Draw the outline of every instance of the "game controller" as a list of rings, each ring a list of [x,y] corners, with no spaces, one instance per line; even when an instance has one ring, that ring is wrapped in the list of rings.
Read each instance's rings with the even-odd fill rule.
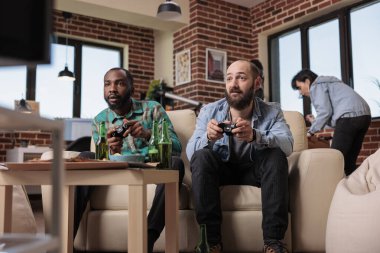
[[[236,124],[233,123],[229,123],[221,122],[217,125],[224,131],[222,132],[229,136],[232,135],[232,131],[235,127],[236,129]]]

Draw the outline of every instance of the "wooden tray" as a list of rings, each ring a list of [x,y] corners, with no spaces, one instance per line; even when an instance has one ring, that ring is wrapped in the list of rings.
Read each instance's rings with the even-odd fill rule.
[[[105,161],[84,161],[82,162],[64,162],[65,169],[70,170],[74,170],[105,169],[119,169],[138,168],[142,168],[146,169],[149,168],[151,169],[156,168],[150,164],[140,163]],[[25,162],[21,163],[11,162],[6,162],[5,165],[9,170],[33,170],[37,171],[50,170],[52,165],[52,161],[38,161],[34,162]]]

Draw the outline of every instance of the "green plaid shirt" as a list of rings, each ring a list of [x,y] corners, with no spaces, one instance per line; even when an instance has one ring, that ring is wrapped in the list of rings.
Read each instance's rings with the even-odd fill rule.
[[[132,109],[125,115],[119,115],[110,109],[108,108],[100,112],[94,119],[92,125],[92,137],[95,143],[97,143],[99,136],[98,127],[97,129],[98,123],[102,121],[106,122],[106,126],[107,130],[116,126],[122,124],[124,118],[131,120],[136,120],[140,122],[145,129],[152,129],[153,121],[155,118],[160,126],[161,121],[165,118],[168,123],[169,130],[172,141],[172,153],[179,156],[181,152],[181,144],[175,132],[172,124],[168,116],[162,106],[158,103],[154,101],[139,101],[132,99]],[[123,155],[139,153],[145,155],[147,161],[148,157],[148,140],[141,138],[135,138],[130,135],[123,139],[122,153]]]

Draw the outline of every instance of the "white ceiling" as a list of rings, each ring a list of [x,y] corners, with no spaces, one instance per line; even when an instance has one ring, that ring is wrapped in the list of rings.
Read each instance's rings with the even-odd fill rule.
[[[179,19],[172,21],[165,21],[156,17],[157,7],[166,0],[106,0],[108,1],[100,0],[55,0],[55,8],[59,10],[70,12],[83,15],[96,17],[128,24],[150,28],[157,30],[168,31],[174,31],[188,24],[189,22],[189,0],[175,0],[181,7],[182,15]],[[224,0],[224,1],[240,5],[245,7],[250,8],[266,0]]]

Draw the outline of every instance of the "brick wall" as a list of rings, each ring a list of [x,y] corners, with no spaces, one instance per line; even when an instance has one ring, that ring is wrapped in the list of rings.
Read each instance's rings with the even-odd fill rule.
[[[154,77],[154,39],[153,30],[149,29],[120,23],[82,15],[74,14],[68,22],[69,23],[68,30],[68,35],[78,36],[85,40],[86,38],[109,42],[121,43],[129,46],[129,70],[133,73],[135,84],[135,96],[140,99],[139,92],[146,92],[150,82]],[[60,33],[66,34],[66,24],[61,11],[54,11],[54,31]]]
[[[227,65],[238,59],[245,58],[250,58],[253,53],[252,49],[251,30],[249,9],[234,5],[228,4],[227,2],[215,0],[190,0],[190,24],[186,27],[178,31],[174,35],[174,54],[186,49],[190,49],[191,59],[191,82],[186,84],[175,87],[175,93],[180,95],[206,103],[214,101],[223,97],[225,88],[224,84],[205,81],[206,73],[206,48],[217,49],[227,52]],[[183,108],[188,105],[178,104],[176,108]]]
[[[44,146],[49,146],[52,144],[51,137],[52,137],[50,132],[40,131],[0,131],[0,162],[6,162],[6,150],[11,149],[15,147],[20,147],[21,140],[29,140],[29,145]]]

